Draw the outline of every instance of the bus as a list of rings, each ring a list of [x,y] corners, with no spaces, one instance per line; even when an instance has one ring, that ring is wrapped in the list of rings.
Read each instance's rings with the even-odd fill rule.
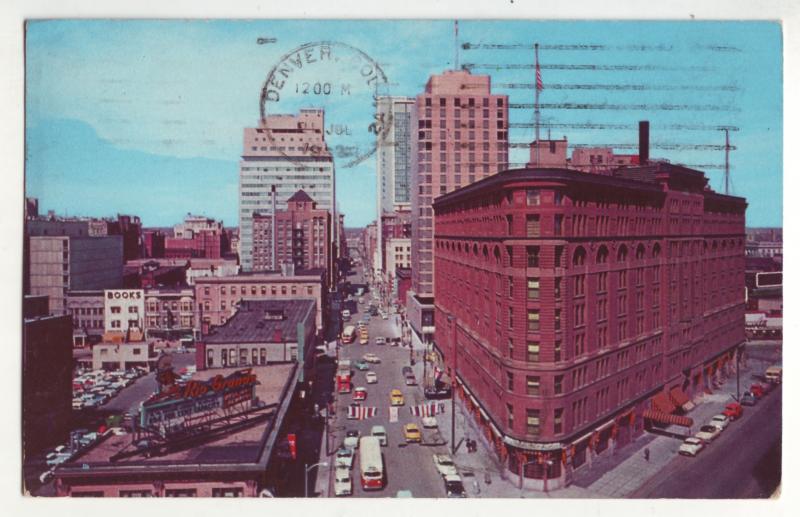
[[[345,328],[342,334],[342,343],[347,344],[351,343],[355,340],[356,334],[356,330],[355,326],[349,325],[345,327]]]
[[[377,436],[365,436],[360,438],[359,447],[359,458],[361,485],[363,490],[381,490],[384,486],[384,469],[383,460],[381,455],[380,440]]]

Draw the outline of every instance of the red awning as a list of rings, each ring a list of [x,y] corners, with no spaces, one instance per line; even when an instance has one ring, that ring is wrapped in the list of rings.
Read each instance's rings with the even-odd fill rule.
[[[660,392],[654,396],[652,400],[653,409],[657,411],[669,414],[675,410],[675,406],[669,399],[665,393]]]
[[[677,406],[682,406],[690,401],[689,397],[685,394],[681,388],[676,386],[676,387],[672,388],[669,393],[669,397],[673,403]]]
[[[693,420],[688,417],[668,414],[666,413],[654,410],[645,410],[643,413],[643,418],[671,425],[678,425],[691,428],[693,424]]]

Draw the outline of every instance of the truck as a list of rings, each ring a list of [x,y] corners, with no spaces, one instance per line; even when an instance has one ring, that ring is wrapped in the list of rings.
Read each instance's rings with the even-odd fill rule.
[[[768,367],[765,373],[766,380],[771,383],[776,384],[780,384],[782,381],[782,366],[776,365]]]
[[[352,374],[351,367],[351,361],[348,359],[340,359],[337,366],[336,379],[337,389],[338,393],[350,393],[352,389],[351,378]]]

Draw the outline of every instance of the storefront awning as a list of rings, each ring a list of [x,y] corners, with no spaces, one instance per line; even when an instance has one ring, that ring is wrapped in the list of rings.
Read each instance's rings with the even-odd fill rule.
[[[693,424],[693,420],[688,417],[678,415],[674,415],[654,410],[646,410],[643,414],[643,418],[652,420],[653,421],[673,425],[677,425],[690,428]]]
[[[652,400],[653,410],[661,412],[668,414],[672,413],[675,409],[675,405],[671,402],[666,394],[662,392],[660,392],[654,396]]]

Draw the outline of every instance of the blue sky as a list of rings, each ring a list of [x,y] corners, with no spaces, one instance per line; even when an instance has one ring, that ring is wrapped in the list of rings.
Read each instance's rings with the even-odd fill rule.
[[[290,50],[312,41],[339,41],[360,49],[380,64],[388,79],[387,93],[412,96],[421,92],[429,75],[453,68],[454,50],[452,21],[124,21],[35,21],[28,24],[26,47],[26,194],[40,198],[41,209],[76,215],[138,214],[148,226],[173,225],[189,212],[206,214],[236,225],[238,170],[243,128],[258,123],[260,90],[270,69]],[[553,125],[553,137],[566,135],[572,145],[615,144],[622,153],[637,142],[636,121],[651,120],[651,156],[695,166],[705,171],[714,190],[721,190],[724,134],[716,127],[731,126],[733,193],[748,198],[748,226],[782,225],[782,73],[780,24],[764,22],[589,22],[463,21],[459,22],[459,40],[471,48],[459,50],[460,64],[474,65],[473,73],[490,73],[495,92],[509,93],[511,104],[532,103],[533,90],[519,86],[533,82],[532,59],[531,42],[539,42],[544,84],[542,122]],[[374,143],[364,128],[374,109],[357,90],[347,103],[335,95],[291,95],[291,85],[275,111],[293,111],[302,106],[325,107],[328,123],[349,125],[355,134],[330,143],[355,143],[364,151]],[[348,226],[362,226],[375,218],[375,158],[344,168],[346,160],[337,158],[337,183],[340,205]],[[326,83],[358,82],[355,70],[321,66],[294,77],[295,82]],[[531,109],[511,109],[510,141],[522,144],[533,138]],[[511,162],[525,162],[526,149],[512,151]],[[276,42],[258,45],[257,38],[274,38]]]

